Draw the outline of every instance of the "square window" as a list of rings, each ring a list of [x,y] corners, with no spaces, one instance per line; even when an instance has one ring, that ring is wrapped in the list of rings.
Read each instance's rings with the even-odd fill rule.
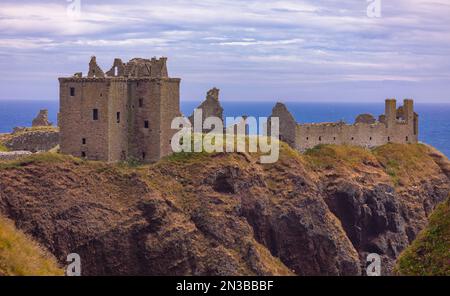
[[[81,153],[81,157],[84,158],[86,157],[86,152],[82,151]]]
[[[99,116],[98,111],[98,109],[93,109],[93,120],[98,120]]]
[[[143,107],[143,100],[141,97],[139,100],[139,107]]]
[[[85,145],[86,145],[86,138],[82,138],[82,144]]]
[[[120,123],[120,112],[117,112],[116,115],[116,119],[117,123]]]
[[[74,87],[70,87],[70,96],[73,96],[71,97],[75,96],[75,88]]]
[[[145,121],[144,122],[144,128],[148,129],[149,127],[149,121],[147,120]]]

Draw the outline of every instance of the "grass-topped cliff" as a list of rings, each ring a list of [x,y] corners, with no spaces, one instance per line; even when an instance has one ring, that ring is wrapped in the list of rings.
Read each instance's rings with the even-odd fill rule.
[[[396,272],[401,275],[418,276],[450,276],[450,198],[438,206],[429,219],[429,223],[425,230],[420,233],[417,238],[401,255],[398,260],[396,268]]]
[[[63,275],[63,271],[58,266],[54,257],[51,255],[36,243],[28,236],[23,233],[14,226],[13,222],[4,218],[0,217],[0,275],[11,275],[26,276],[35,275],[39,276],[52,275]]]
[[[152,165],[126,164],[108,164],[83,160],[54,153],[43,153],[13,161],[0,161],[0,213],[16,221],[23,231],[36,237],[63,263],[68,253],[79,253],[84,263],[84,274],[99,275],[124,274],[155,275],[338,275],[361,274],[366,254],[374,252],[382,255],[385,274],[391,270],[396,258],[428,223],[427,217],[438,203],[448,196],[450,164],[446,158],[428,146],[390,144],[371,150],[349,146],[321,145],[302,154],[282,143],[279,162],[261,165],[258,153],[173,154]]]

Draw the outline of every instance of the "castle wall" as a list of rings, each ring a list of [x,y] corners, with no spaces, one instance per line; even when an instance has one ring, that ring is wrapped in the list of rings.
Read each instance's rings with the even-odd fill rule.
[[[127,88],[127,80],[119,78],[111,80],[111,84],[109,89],[108,102],[108,117],[109,121],[108,126],[108,160],[112,162],[119,161],[124,161],[127,159],[128,151],[128,113],[129,111],[127,103],[127,97],[128,93]]]
[[[109,161],[109,139],[108,134],[109,122],[108,113],[109,115],[108,100],[110,82],[104,79],[76,78],[60,78],[60,119],[59,123],[60,129],[60,148],[62,153],[69,154],[79,157],[84,157],[94,160],[104,160]],[[93,120],[93,110],[98,109],[98,120]],[[71,96],[71,87],[73,94],[75,95]],[[85,144],[82,143],[85,138]]]
[[[159,123],[158,117],[159,103],[159,93],[157,85],[149,79],[135,79],[129,81],[128,98],[130,110],[129,119],[129,136],[128,134],[129,152],[131,157],[138,160],[145,161],[152,159],[159,154],[159,137],[157,127]],[[148,121],[148,127],[147,129],[144,122]]]
[[[160,153],[159,158],[166,156],[172,153],[171,142],[172,137],[178,131],[171,129],[171,125],[172,121],[175,117],[181,116],[180,107],[180,79],[171,78],[161,80],[161,95],[160,118],[160,127],[161,131],[160,146]]]
[[[278,103],[271,114],[280,118],[280,138],[301,152],[321,144],[352,145],[368,148],[372,148],[386,144],[390,142],[405,144],[418,142],[418,116],[414,111],[413,101],[408,99],[404,100],[404,104],[397,109],[395,99],[387,99],[385,106],[385,113],[382,117],[382,121],[374,121],[373,117],[369,120],[357,120],[355,124],[350,125],[343,122],[311,124],[296,124],[295,129],[295,136],[292,135],[292,125],[294,121],[291,114],[287,110],[284,105]],[[365,114],[364,118],[368,118],[368,114]]]

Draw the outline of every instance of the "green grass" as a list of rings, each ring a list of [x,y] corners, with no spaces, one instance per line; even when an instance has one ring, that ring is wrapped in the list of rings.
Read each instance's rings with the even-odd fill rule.
[[[36,243],[23,233],[15,228],[14,224],[10,221],[4,218],[0,217],[0,275],[13,276],[33,276],[61,275],[65,274],[62,269],[58,267],[57,263],[55,258],[45,251]]]
[[[70,161],[74,163],[79,164],[83,162],[83,160],[70,156],[60,154],[56,153],[52,153],[46,152],[48,153],[40,153],[34,154],[20,158],[15,160],[5,161],[0,161],[0,169],[18,168],[22,168],[32,164],[51,163],[60,163],[66,161]]]
[[[5,147],[1,142],[0,145],[0,152],[8,152],[9,151],[7,147]]]
[[[375,148],[372,152],[373,154],[382,165],[387,173],[391,177],[394,184],[397,185],[401,182],[407,184],[409,180],[413,178],[417,172],[420,172],[422,175],[431,169],[434,162],[428,155],[428,148],[422,144],[388,144]]]
[[[304,156],[307,162],[311,165],[313,169],[332,169],[342,165],[353,167],[359,165],[368,161],[375,161],[374,156],[372,155],[370,150],[355,146],[345,145],[319,145],[315,147],[304,152]]]
[[[427,228],[419,234],[415,241],[402,253],[397,261],[396,272],[401,275],[416,276],[450,276],[450,198],[445,202],[440,204],[429,218],[429,224]]]

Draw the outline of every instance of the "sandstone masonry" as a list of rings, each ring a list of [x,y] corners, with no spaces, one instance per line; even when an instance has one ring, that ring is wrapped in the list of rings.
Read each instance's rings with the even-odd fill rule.
[[[175,117],[180,116],[180,78],[169,78],[166,64],[167,58],[151,59],[135,58],[126,63],[116,57],[110,70],[104,72],[98,65],[95,57],[91,57],[87,78],[79,72],[70,77],[60,78],[60,111],[58,120],[60,129],[60,149],[62,153],[84,158],[112,162],[134,159],[146,162],[156,161],[172,152],[171,139],[176,131],[171,129],[171,122]],[[357,117],[354,124],[339,122],[311,124],[298,124],[284,104],[278,102],[273,109],[271,117],[280,117],[280,139],[299,151],[304,151],[320,144],[346,144],[370,148],[390,143],[418,143],[418,116],[414,111],[413,100],[405,99],[402,106],[397,108],[395,99],[387,99],[385,106],[385,113],[377,119],[369,114],[362,114]],[[213,116],[223,119],[223,110],[219,101],[219,89],[214,88],[208,91],[206,99],[198,108],[203,110],[203,121],[206,117]],[[47,124],[44,112],[37,117],[36,124]]]
[[[135,159],[145,162],[155,161],[171,153],[171,139],[175,131],[171,130],[171,122],[174,117],[180,116],[179,99],[180,78],[169,78],[165,58],[155,59],[147,59],[135,58],[124,64],[120,59],[115,59],[111,69],[105,73],[97,64],[96,58],[92,56],[89,66],[88,77],[83,77],[82,73],[76,73],[73,77],[59,78],[60,86],[60,110],[58,119],[60,130],[60,148],[62,153],[94,160],[113,162]]]

